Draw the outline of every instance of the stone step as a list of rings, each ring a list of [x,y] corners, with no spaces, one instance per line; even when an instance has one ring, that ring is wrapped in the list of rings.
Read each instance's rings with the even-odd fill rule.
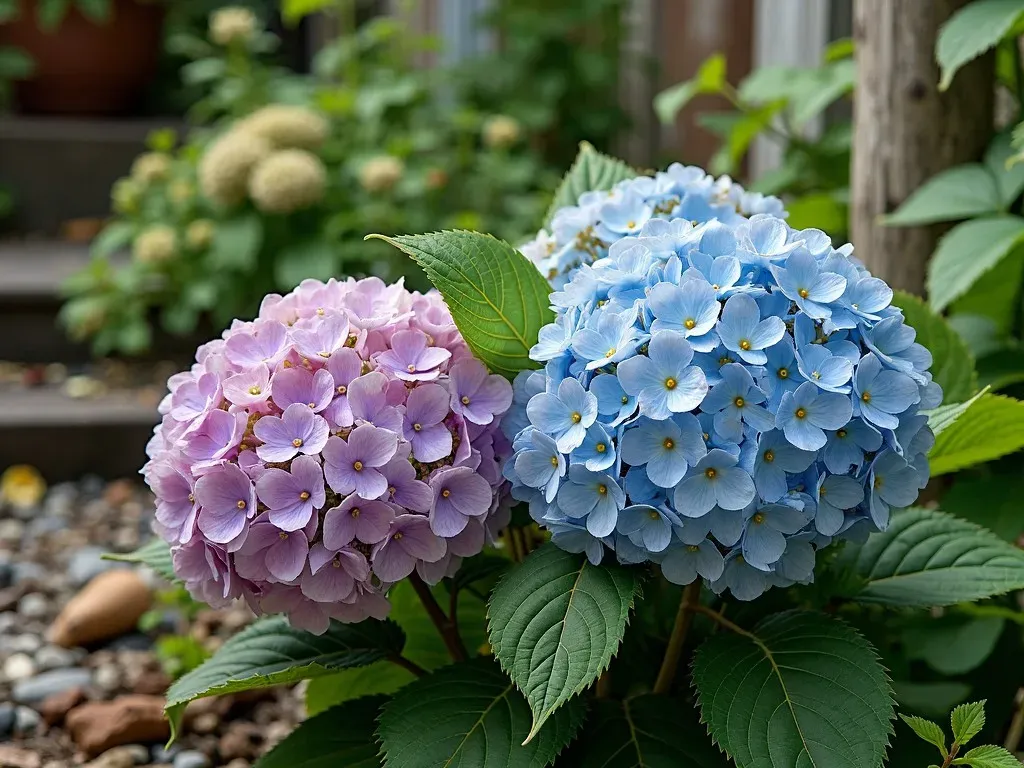
[[[139,470],[146,459],[144,449],[159,418],[151,393],[142,394],[131,390],[115,391],[96,397],[77,399],[69,397],[60,388],[46,387],[0,391],[0,472],[13,464],[30,464],[40,469],[48,483],[76,480],[87,474],[95,474],[108,479],[131,476]]]

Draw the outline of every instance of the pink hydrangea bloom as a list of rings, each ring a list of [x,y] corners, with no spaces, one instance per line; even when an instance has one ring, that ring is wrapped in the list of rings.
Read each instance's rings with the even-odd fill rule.
[[[267,296],[255,321],[235,321],[222,337],[199,347],[192,370],[172,376],[160,412],[163,418],[147,448],[150,460],[142,471],[157,498],[156,529],[171,545],[176,571],[196,598],[219,605],[242,598],[258,613],[286,613],[293,624],[314,632],[325,632],[332,619],[349,622],[387,615],[389,586],[414,572],[431,584],[455,572],[463,558],[476,554],[508,520],[507,488],[499,467],[511,448],[497,425],[513,399],[511,385],[474,359],[437,293],[423,295],[371,278],[358,281],[305,281],[288,296]]]

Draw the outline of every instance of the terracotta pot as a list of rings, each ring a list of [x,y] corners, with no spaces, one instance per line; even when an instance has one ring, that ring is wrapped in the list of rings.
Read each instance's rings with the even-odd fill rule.
[[[154,2],[139,3],[134,0],[112,0],[112,17],[104,24],[97,24],[84,17],[74,6],[55,31],[44,32],[36,25],[35,2],[22,0],[18,18],[0,26],[0,45],[16,46],[26,51],[36,63],[33,79],[16,84],[16,97],[20,112],[31,114],[108,115],[125,112],[131,108],[154,77],[162,42],[163,8]]]

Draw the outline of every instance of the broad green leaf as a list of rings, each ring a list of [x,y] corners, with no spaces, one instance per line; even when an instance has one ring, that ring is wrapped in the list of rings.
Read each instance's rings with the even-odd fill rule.
[[[90,252],[96,257],[106,257],[127,246],[132,240],[138,230],[134,223],[127,221],[119,220],[108,224],[93,240],[90,246]]]
[[[45,0],[42,2],[35,3],[36,7],[36,17],[39,28],[45,33],[52,33],[58,28],[65,18],[71,6],[72,0]]]
[[[110,20],[113,0],[75,0],[75,7],[87,18],[97,24],[103,24]]]
[[[927,412],[928,420],[928,425],[936,436],[956,422],[959,418],[965,414],[972,405],[988,392],[987,387],[963,403],[952,403],[940,406]]]
[[[352,700],[327,710],[303,722],[288,736],[257,762],[255,768],[363,768],[380,768],[379,746],[374,736],[376,721],[381,705],[388,699],[383,696],[372,696]]]
[[[275,282],[281,290],[292,290],[304,279],[311,278],[325,281],[338,272],[339,254],[332,244],[322,239],[314,239],[292,243],[281,248],[276,255],[274,265]]]
[[[1003,209],[996,180],[990,169],[978,162],[954,167],[936,174],[913,192],[894,212],[883,217],[883,223],[892,226],[911,226],[963,219],[999,212]]]
[[[462,335],[474,353],[491,371],[512,378],[521,370],[537,366],[529,357],[529,350],[536,342],[540,328],[555,318],[548,304],[550,287],[535,267],[511,245],[487,235],[464,231],[447,231],[433,234],[388,237],[372,236],[386,241],[410,256],[420,265],[446,302]]]
[[[973,355],[963,340],[944,318],[932,311],[924,301],[906,292],[896,291],[892,302],[903,311],[906,324],[914,328],[916,332],[916,341],[926,347],[933,356],[931,372],[935,381],[942,387],[945,402],[961,402],[970,399],[976,392],[978,387]]]
[[[848,206],[829,193],[812,193],[794,198],[787,206],[788,215],[787,222],[796,229],[813,228],[820,229],[826,233],[833,234],[845,231],[848,224]]]
[[[282,615],[259,620],[229,640],[203,665],[177,680],[167,692],[166,711],[174,731],[186,705],[194,699],[262,688],[318,677],[342,669],[367,665],[401,652],[404,638],[401,630],[394,622],[369,620],[356,624],[343,624],[334,620],[324,635],[317,635],[292,627]]]
[[[973,768],[1020,768],[1021,762],[1012,754],[1002,747],[991,745],[983,745],[970,750],[961,757],[955,759],[952,765],[967,765]]]
[[[1024,479],[1019,471],[1013,470],[1001,474],[961,475],[955,477],[952,487],[945,491],[942,498],[942,506],[945,511],[972,522],[991,531],[1005,541],[1014,543],[1024,531],[1024,516],[1021,509],[1021,500],[1024,496]]]
[[[980,666],[991,654],[1005,627],[1005,619],[998,617],[983,617],[975,618],[958,614],[949,614],[936,619],[930,616],[907,628],[903,635],[905,651],[908,659],[923,660],[929,667],[946,676],[962,675]]]
[[[660,121],[665,124],[673,123],[677,114],[697,95],[719,92],[725,84],[726,76],[726,61],[724,56],[718,52],[704,61],[693,78],[675,85],[657,94],[654,99],[654,109]]]
[[[995,178],[1003,210],[1009,207],[1024,190],[1024,167],[1018,164],[1014,165],[1009,162],[1014,153],[1011,134],[1005,131],[995,136],[986,151],[984,161]]]
[[[814,86],[801,97],[794,97],[790,105],[793,125],[800,127],[818,115],[834,102],[853,91],[855,79],[855,62],[851,59],[844,59],[811,71]]]
[[[1024,218],[1007,215],[999,215],[962,222],[942,237],[929,265],[927,283],[931,307],[939,312],[968,290],[984,273],[993,268],[1015,247],[1024,235]]]
[[[1002,390],[1024,381],[1024,350],[1014,342],[1011,346],[978,360],[977,364],[979,383],[989,386],[994,390]]]
[[[735,173],[740,162],[755,138],[770,125],[775,116],[782,110],[783,102],[774,102],[753,109],[742,114],[731,128],[723,145],[713,158],[711,164],[711,173]]]
[[[929,456],[931,475],[936,476],[986,462],[1014,452],[1024,447],[1024,402],[1004,396],[986,393],[971,405],[963,415],[939,434]]]
[[[888,680],[873,647],[856,631],[841,621],[816,613],[792,611],[769,616],[748,633],[719,632],[701,646],[694,657],[693,676],[703,719],[714,739],[741,768],[777,768],[795,766],[822,768],[880,768],[893,727],[894,707]]]
[[[170,547],[164,540],[156,537],[135,551],[127,554],[108,553],[103,555],[103,559],[144,565],[149,567],[162,577],[175,583],[179,580],[174,572]]]
[[[522,564],[508,573],[496,586],[489,604],[489,632],[493,652],[516,685],[525,693],[534,717],[530,739],[558,707],[589,686],[608,665],[624,634],[628,614],[639,591],[638,571],[616,565],[594,566],[583,556],[568,553],[548,542],[529,555]]]
[[[415,681],[398,692],[383,708],[379,721],[378,735],[382,743],[386,768],[434,768],[438,766],[465,766],[475,768],[531,768],[549,765],[573,737],[585,715],[585,705],[579,700],[559,710],[532,740],[530,709],[522,695],[491,659],[477,659],[449,666]]]
[[[1021,286],[1024,281],[1024,248],[1018,243],[999,264],[998,269],[989,270],[976,280],[969,290],[950,305],[949,310],[954,316],[968,313],[987,318],[992,322],[997,333],[1007,337],[1012,335],[1020,313],[1021,293]],[[967,343],[976,358],[981,358],[985,354],[984,347],[975,347],[972,343]]]
[[[838,39],[831,42],[826,46],[823,59],[827,62],[831,62],[853,57],[855,50],[855,44],[852,38],[847,37]]]
[[[310,681],[306,697],[307,712],[313,714],[351,699],[372,694],[392,693],[415,679],[411,672],[389,661],[381,661],[367,666],[348,669]],[[401,655],[428,670],[433,670],[452,663],[448,651],[411,585],[408,581],[403,580],[389,589],[388,598],[392,606],[388,617],[400,626],[406,637]],[[464,591],[459,595],[458,616],[462,638],[471,654],[479,650],[486,641],[485,624],[485,603],[476,596]],[[444,587],[440,585],[433,587],[434,595],[442,605],[448,606],[449,597]]]
[[[554,215],[560,208],[577,205],[580,196],[586,192],[611,190],[618,182],[638,176],[637,172],[623,161],[600,153],[586,141],[580,143],[580,148],[575,160],[556,191],[553,201],[545,217],[546,226],[549,225]]]
[[[0,46],[0,78],[7,80],[17,80],[30,78],[35,70],[35,61],[21,49],[9,46]]]
[[[941,28],[936,45],[936,59],[941,69],[940,91],[947,89],[956,73],[961,67],[998,44],[1024,12],[1024,4],[1019,0],[975,0],[954,14]]]
[[[912,607],[940,606],[982,599],[1024,587],[1024,552],[1003,541],[989,531],[940,511],[922,508],[910,508],[894,514],[886,531],[874,534],[861,545],[847,544],[838,561],[850,567],[863,581],[859,591],[851,596],[860,601]]]
[[[980,701],[961,704],[952,710],[950,720],[954,741],[962,745],[966,744],[984,728],[985,722],[985,709],[986,699]]]
[[[318,12],[335,9],[342,4],[341,0],[281,0],[281,12],[282,18],[287,25],[294,26],[306,16]]]
[[[907,716],[900,713],[899,717],[922,739],[927,742],[936,746],[941,753],[943,758],[947,757],[946,738],[944,733],[939,725],[929,720],[916,716]]]
[[[656,694],[643,694],[620,701],[598,701],[592,706],[584,728],[564,758],[559,760],[557,768],[728,768],[728,761],[714,746],[701,727],[691,704],[685,700]]]
[[[217,223],[213,242],[206,256],[207,261],[211,269],[216,270],[228,269],[249,272],[255,268],[263,237],[263,226],[260,216],[251,211]]]

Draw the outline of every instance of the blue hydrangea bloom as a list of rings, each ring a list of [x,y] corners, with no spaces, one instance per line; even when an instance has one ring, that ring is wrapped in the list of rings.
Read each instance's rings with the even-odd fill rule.
[[[887,525],[891,509],[911,505],[928,479],[927,453],[934,441],[925,412],[941,403],[941,391],[930,375],[931,357],[892,302],[892,291],[854,260],[851,246],[836,248],[821,230],[790,228],[779,200],[749,194],[726,178],[716,180],[698,169],[676,165],[655,176],[622,181],[612,192],[591,192],[555,214],[552,229],[524,248],[553,285],[554,322],[542,329],[530,356],[544,368],[520,373],[513,388],[513,406],[502,424],[515,453],[504,469],[516,499],[528,503],[531,516],[551,532],[555,544],[599,563],[610,552],[623,563],[655,562],[668,580],[682,585],[703,578],[714,591],[749,601],[769,588],[813,581],[816,552],[838,538],[858,539]]]

